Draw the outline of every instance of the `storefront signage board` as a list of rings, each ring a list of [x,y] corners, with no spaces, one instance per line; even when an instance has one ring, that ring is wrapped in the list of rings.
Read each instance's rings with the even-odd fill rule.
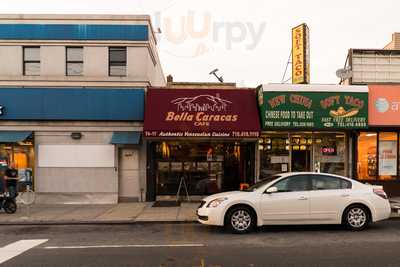
[[[292,84],[306,84],[310,83],[310,77],[309,73],[310,67],[310,60],[309,37],[309,29],[306,24],[302,24],[292,29]]]
[[[258,91],[258,100],[260,108],[262,125],[262,129],[279,128],[293,129],[298,128],[323,129],[363,129],[368,127],[368,93],[364,92],[298,92],[276,91],[266,91],[262,92],[260,88]]]
[[[259,115],[255,98],[255,91],[247,89],[170,89],[150,88],[147,93],[145,114],[144,133],[145,137],[186,138],[195,138],[199,137],[212,138],[257,138],[260,132]]]
[[[374,126],[400,126],[400,86],[390,85],[369,85],[369,125]]]

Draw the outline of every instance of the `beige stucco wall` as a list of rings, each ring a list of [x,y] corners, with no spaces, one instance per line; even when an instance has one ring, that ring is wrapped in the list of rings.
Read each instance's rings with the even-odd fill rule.
[[[65,47],[61,46],[41,46],[40,50],[41,66],[41,76],[64,76],[66,72],[66,64],[65,51]]]
[[[84,47],[84,58],[83,75],[87,77],[107,77],[108,75],[108,48],[104,46],[99,46],[101,47]]]
[[[22,48],[23,47],[14,45],[15,46],[9,46],[5,45],[7,46],[0,46],[0,57],[1,61],[0,68],[0,76],[22,76],[23,66],[22,62],[23,58],[22,59],[23,55]]]
[[[128,47],[127,50],[127,76],[131,78],[131,79],[140,80],[150,80],[148,76],[149,75],[149,71],[147,67],[149,64],[153,64],[150,61],[149,52],[147,48],[145,47]]]

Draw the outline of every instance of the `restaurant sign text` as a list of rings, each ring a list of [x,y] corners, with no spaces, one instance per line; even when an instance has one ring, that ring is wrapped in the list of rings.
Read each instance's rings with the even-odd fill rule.
[[[267,128],[337,128],[344,129],[367,128],[368,122],[368,94],[360,92],[287,92],[265,91],[262,98],[259,96],[259,101],[261,113],[262,127]]]

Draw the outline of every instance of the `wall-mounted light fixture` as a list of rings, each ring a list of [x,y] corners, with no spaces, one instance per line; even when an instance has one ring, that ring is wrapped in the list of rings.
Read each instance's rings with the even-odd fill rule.
[[[72,132],[70,136],[71,136],[72,139],[77,140],[81,139],[82,137],[82,133],[80,132]]]

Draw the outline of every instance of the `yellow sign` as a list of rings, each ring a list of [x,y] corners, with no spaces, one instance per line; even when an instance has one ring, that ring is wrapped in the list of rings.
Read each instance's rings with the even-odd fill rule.
[[[306,24],[302,24],[292,29],[292,84],[308,84],[310,81],[309,70],[310,66],[309,59],[309,30]]]

